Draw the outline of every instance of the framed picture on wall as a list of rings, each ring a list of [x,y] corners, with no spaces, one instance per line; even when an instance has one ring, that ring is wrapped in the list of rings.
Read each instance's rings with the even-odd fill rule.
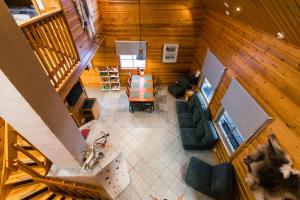
[[[163,59],[163,63],[176,63],[177,59],[178,50],[179,46],[179,44],[164,44]]]

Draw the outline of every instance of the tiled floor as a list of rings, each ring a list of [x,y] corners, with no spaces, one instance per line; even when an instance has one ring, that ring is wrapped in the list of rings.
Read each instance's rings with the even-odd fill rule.
[[[165,87],[158,89],[154,113],[148,113],[144,111],[138,111],[131,114],[128,110],[128,102],[125,90],[117,92],[102,92],[97,88],[86,88],[89,97],[93,97],[98,98],[101,109],[99,122],[102,130],[109,132],[111,140],[117,140],[123,148],[123,152],[127,161],[128,166],[131,177],[131,183],[125,191],[120,196],[117,200],[146,200],[151,199],[150,195],[158,197],[160,199],[176,200],[179,195],[184,194],[184,200],[205,200],[210,198],[194,190],[185,184],[182,175],[191,156],[195,156],[212,163],[214,162],[211,152],[207,151],[186,151],[182,148],[175,109],[175,98],[170,95]]]

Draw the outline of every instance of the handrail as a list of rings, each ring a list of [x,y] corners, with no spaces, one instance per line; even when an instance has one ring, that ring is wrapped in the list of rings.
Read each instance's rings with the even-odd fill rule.
[[[22,28],[30,25],[39,21],[41,21],[60,12],[63,10],[60,8],[56,8],[58,9],[55,9],[49,12],[39,15],[36,16],[29,19],[23,21],[18,24],[20,28]]]
[[[102,195],[101,194],[101,190],[97,188],[97,190],[94,186],[86,185],[82,186],[82,184],[75,183],[57,179],[56,180],[51,178],[45,177],[47,178],[42,178],[33,176],[32,179],[33,181],[47,185],[55,191],[52,192],[57,192],[62,191],[62,193],[65,193],[71,196],[86,199],[86,198],[93,199],[101,199]]]
[[[56,89],[60,87],[64,80],[66,80],[71,73],[77,66],[79,63],[79,56],[69,29],[68,28],[64,15],[60,8],[53,11],[30,19],[30,20],[20,24],[21,29],[28,41],[34,52],[41,64],[47,76],[49,77],[52,84]]]

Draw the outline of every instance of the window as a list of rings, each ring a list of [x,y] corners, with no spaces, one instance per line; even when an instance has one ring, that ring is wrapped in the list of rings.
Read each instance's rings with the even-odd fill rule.
[[[200,86],[201,95],[206,105],[207,106],[210,102],[212,98],[214,93],[218,87],[223,77],[225,72],[225,68],[221,62],[218,59],[210,50],[211,49],[207,49],[207,51],[205,59],[202,68],[202,76],[201,80],[203,80]]]
[[[204,102],[206,103],[206,106],[210,101],[213,95],[214,91],[209,82],[205,77],[200,87],[200,92],[202,96],[204,98]]]
[[[243,137],[238,130],[235,124],[225,109],[224,108],[217,120],[217,124],[222,134],[221,136],[226,142],[228,148],[229,146],[230,152],[234,152],[240,145],[240,144],[244,142],[244,138]]]
[[[120,60],[120,65],[122,69],[130,69],[145,68],[145,60],[138,60],[136,59],[136,55],[121,55],[119,56]]]
[[[270,121],[270,117],[260,106],[255,100],[243,87],[236,79],[233,79],[230,84],[226,92],[221,101],[222,105],[222,111],[215,122],[218,131],[222,140],[225,144],[229,153],[233,153],[242,143],[250,138],[255,134],[263,129]]]

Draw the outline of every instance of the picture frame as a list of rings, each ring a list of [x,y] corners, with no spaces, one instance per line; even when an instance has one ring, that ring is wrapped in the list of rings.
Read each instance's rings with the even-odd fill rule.
[[[163,57],[163,63],[175,63],[177,62],[177,58],[179,46],[179,44],[164,44]]]

